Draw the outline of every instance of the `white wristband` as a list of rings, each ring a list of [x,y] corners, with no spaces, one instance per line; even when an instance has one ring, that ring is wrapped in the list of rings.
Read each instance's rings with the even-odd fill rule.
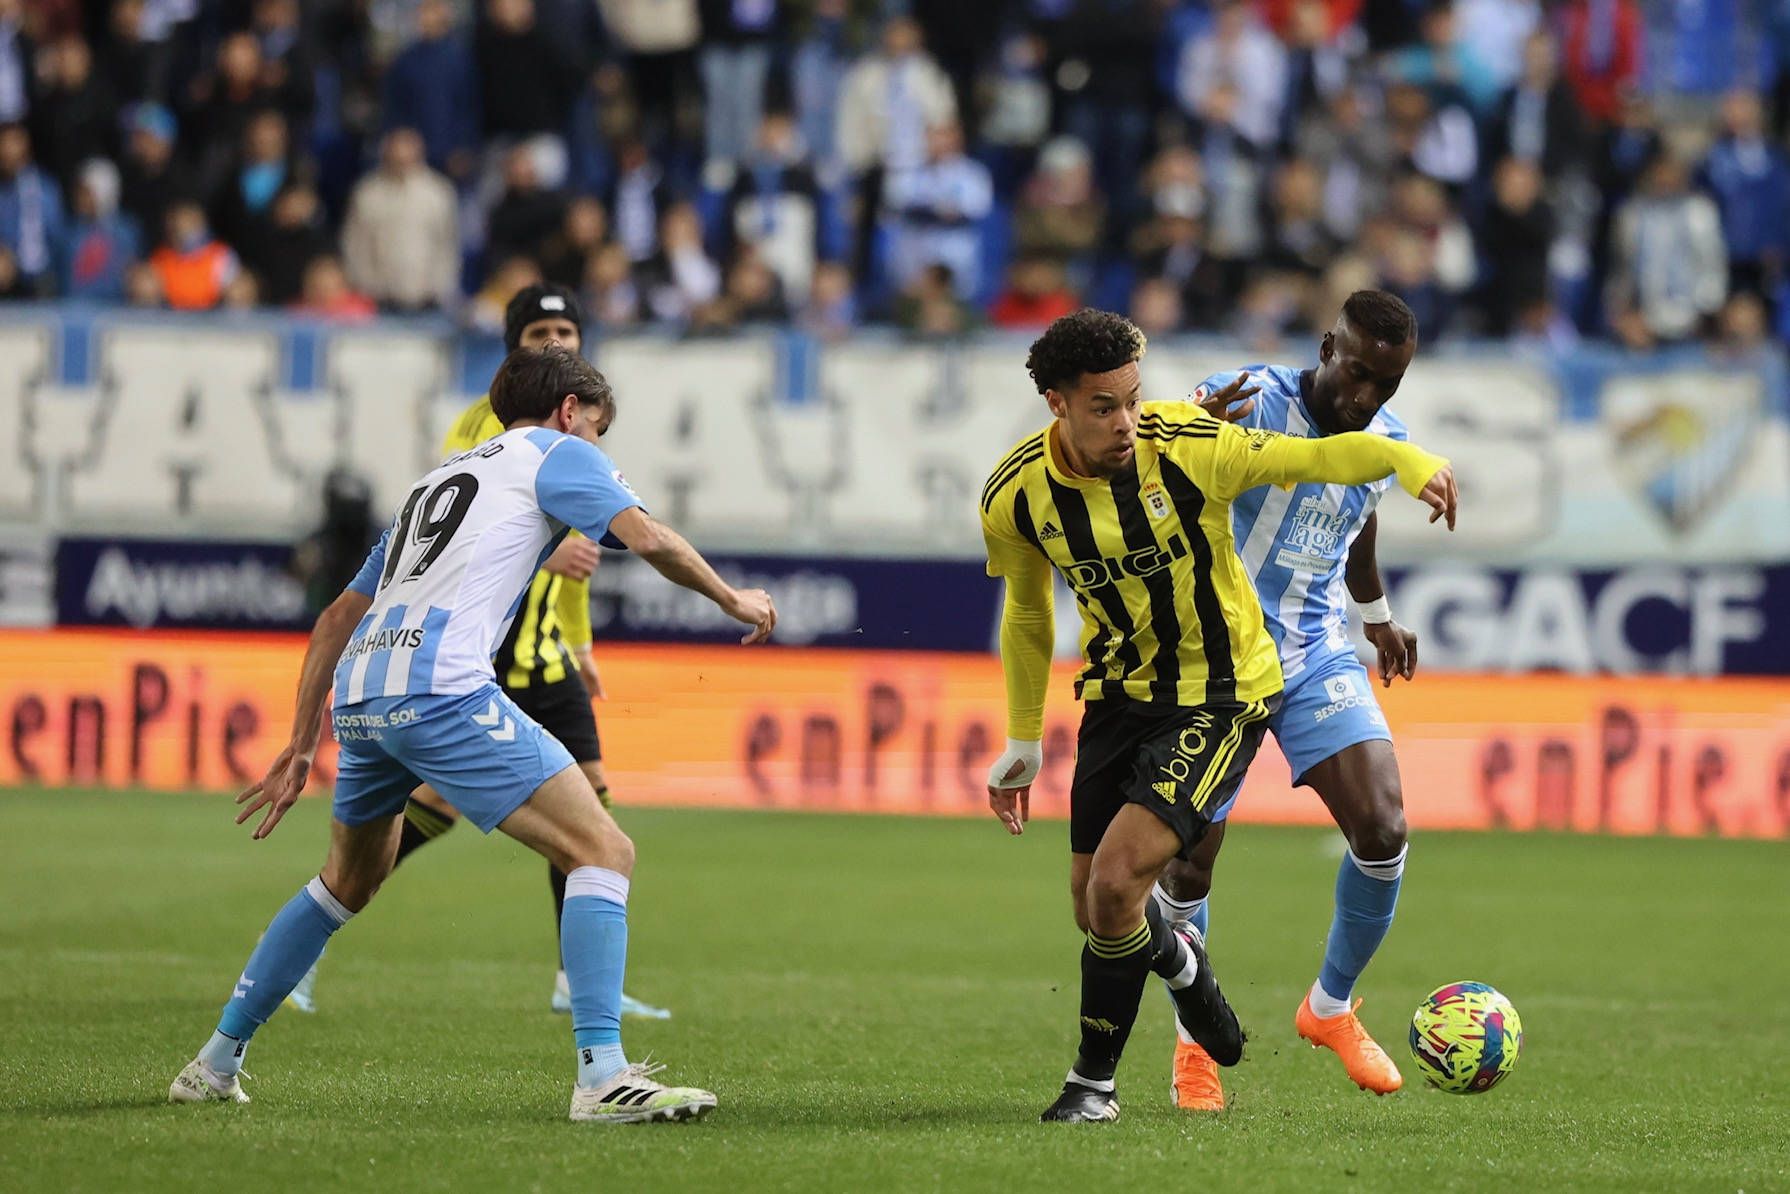
[[[1001,789],[1012,789],[1030,785],[1036,778],[1042,763],[1041,742],[1010,739],[1005,751],[991,767],[988,782],[990,787]],[[1016,763],[1021,764],[1018,770],[1013,769]]]
[[[1392,616],[1387,598],[1384,595],[1370,602],[1358,605],[1362,619],[1365,624],[1384,624],[1392,621]]]

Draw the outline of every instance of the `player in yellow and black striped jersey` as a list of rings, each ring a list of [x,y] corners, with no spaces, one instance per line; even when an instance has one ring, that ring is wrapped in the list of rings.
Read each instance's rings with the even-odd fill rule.
[[[1120,315],[1088,310],[1060,319],[1033,345],[1027,366],[1056,421],[1010,450],[992,472],[979,500],[990,574],[1007,580],[1000,644],[1008,697],[1008,749],[990,770],[989,803],[1012,834],[1023,833],[1030,786],[1041,764],[1042,711],[1054,644],[1052,570],[1063,576],[1081,609],[1083,658],[1075,693],[1086,702],[1071,789],[1071,882],[1078,924],[1088,936],[1082,958],[1081,1048],[1061,1095],[1043,1115],[1046,1121],[1102,1121],[1118,1116],[1113,1077],[1150,971],[1167,979],[1182,1029],[1223,1066],[1241,1058],[1242,1033],[1220,991],[1197,934],[1172,931],[1147,895],[1165,864],[1196,846],[1216,809],[1235,791],[1261,740],[1283,684],[1277,653],[1231,538],[1230,501],[1249,487],[1309,481],[1357,484],[1391,475],[1454,523],[1455,489],[1447,462],[1410,444],[1357,432],[1309,440],[1238,428],[1192,403],[1141,401],[1142,333]],[[1208,400],[1222,411],[1238,396],[1234,385]]]
[[[573,531],[536,574],[493,660],[498,683],[518,706],[566,747],[606,807],[610,802],[591,697],[603,695],[591,655],[589,579],[599,555],[595,544]],[[557,343],[575,352],[581,351],[582,316],[573,291],[561,286],[540,283],[520,290],[505,307],[505,351]],[[394,866],[422,846],[439,838],[458,823],[458,812],[425,785],[407,803]],[[470,450],[505,431],[486,394],[471,404],[457,417],[442,443],[443,458]],[[556,935],[565,898],[565,874],[549,866]],[[558,970],[550,1006],[561,1013],[571,1011],[569,987],[563,969]],[[662,1019],[670,1013],[623,994],[623,1013]],[[314,967],[290,1000],[300,1010],[313,1010]]]

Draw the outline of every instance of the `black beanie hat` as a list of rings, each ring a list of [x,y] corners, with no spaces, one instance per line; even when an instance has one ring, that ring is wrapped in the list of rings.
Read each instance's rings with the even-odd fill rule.
[[[528,325],[542,319],[561,317],[567,319],[583,334],[583,317],[575,293],[569,288],[554,283],[541,283],[528,286],[517,292],[506,306],[504,318],[504,345],[507,352],[514,352],[520,345],[521,336]]]

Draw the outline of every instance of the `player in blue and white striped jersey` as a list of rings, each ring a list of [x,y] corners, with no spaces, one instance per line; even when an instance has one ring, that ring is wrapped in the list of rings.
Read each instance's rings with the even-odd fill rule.
[[[1416,635],[1391,620],[1374,555],[1376,506],[1388,482],[1351,486],[1309,484],[1248,490],[1233,503],[1233,532],[1239,554],[1254,584],[1286,678],[1283,703],[1269,724],[1298,784],[1313,787],[1349,842],[1335,888],[1335,906],[1322,967],[1294,1019],[1301,1037],[1338,1052],[1351,1079],[1365,1089],[1388,1094],[1403,1083],[1394,1063],[1363,1029],[1350,1002],[1355,982],[1390,928],[1404,867],[1406,834],[1399,774],[1387,724],[1346,632],[1347,599],[1358,603],[1383,683],[1416,672]],[[1197,402],[1229,406],[1219,417],[1286,435],[1310,438],[1361,430],[1404,441],[1405,425],[1384,406],[1396,392],[1418,346],[1416,319],[1401,299],[1382,291],[1360,291],[1349,297],[1335,327],[1323,337],[1316,368],[1261,366],[1211,376],[1195,394]],[[1223,838],[1228,805],[1213,815],[1214,827],[1189,861],[1172,863],[1153,894],[1167,917],[1206,929],[1212,869]],[[1183,1041],[1176,1050],[1175,1095],[1181,1107],[1223,1109],[1216,1068],[1197,1046]]]
[[[776,623],[768,594],[729,587],[680,535],[652,519],[596,442],[615,411],[608,382],[576,353],[551,345],[512,352],[493,381],[490,405],[506,431],[470,451],[451,456],[414,485],[395,521],[344,593],[319,618],[303,663],[291,742],[262,780],[241,794],[239,822],[266,808],[255,838],[270,834],[304,787],[317,749],[326,699],[333,693],[332,725],[341,744],[329,850],[323,869],[278,912],[250,957],[209,1041],[169,1088],[173,1102],[248,1101],[237,1080],[248,1041],[319,957],[331,935],[367,903],[392,868],[405,803],[424,782],[482,830],[502,829],[567,874],[560,943],[570,989],[578,1073],[570,1108],[571,1119],[612,1123],[694,1118],[715,1106],[713,1094],[654,1081],[655,1067],[629,1063],[620,1043],[620,1010],[634,850],[566,749],[497,686],[491,657],[541,564],[572,528],[605,545],[634,551],[674,582],[701,593],[750,629],[743,642],[763,642]]]

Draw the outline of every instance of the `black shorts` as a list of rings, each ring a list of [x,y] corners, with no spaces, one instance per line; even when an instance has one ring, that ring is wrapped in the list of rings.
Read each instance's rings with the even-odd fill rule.
[[[534,683],[524,687],[504,687],[504,691],[516,704],[568,750],[575,762],[601,761],[601,747],[589,693],[576,673],[569,673],[564,679],[548,684]]]
[[[1169,825],[1182,841],[1181,857],[1186,857],[1204,836],[1214,813],[1236,792],[1263,739],[1269,719],[1281,699],[1277,693],[1266,701],[1210,704],[1194,707],[1151,704],[1124,699],[1104,698],[1087,701],[1078,737],[1076,764],[1070,791],[1072,852],[1094,854],[1110,823],[1127,802],[1142,805]]]

